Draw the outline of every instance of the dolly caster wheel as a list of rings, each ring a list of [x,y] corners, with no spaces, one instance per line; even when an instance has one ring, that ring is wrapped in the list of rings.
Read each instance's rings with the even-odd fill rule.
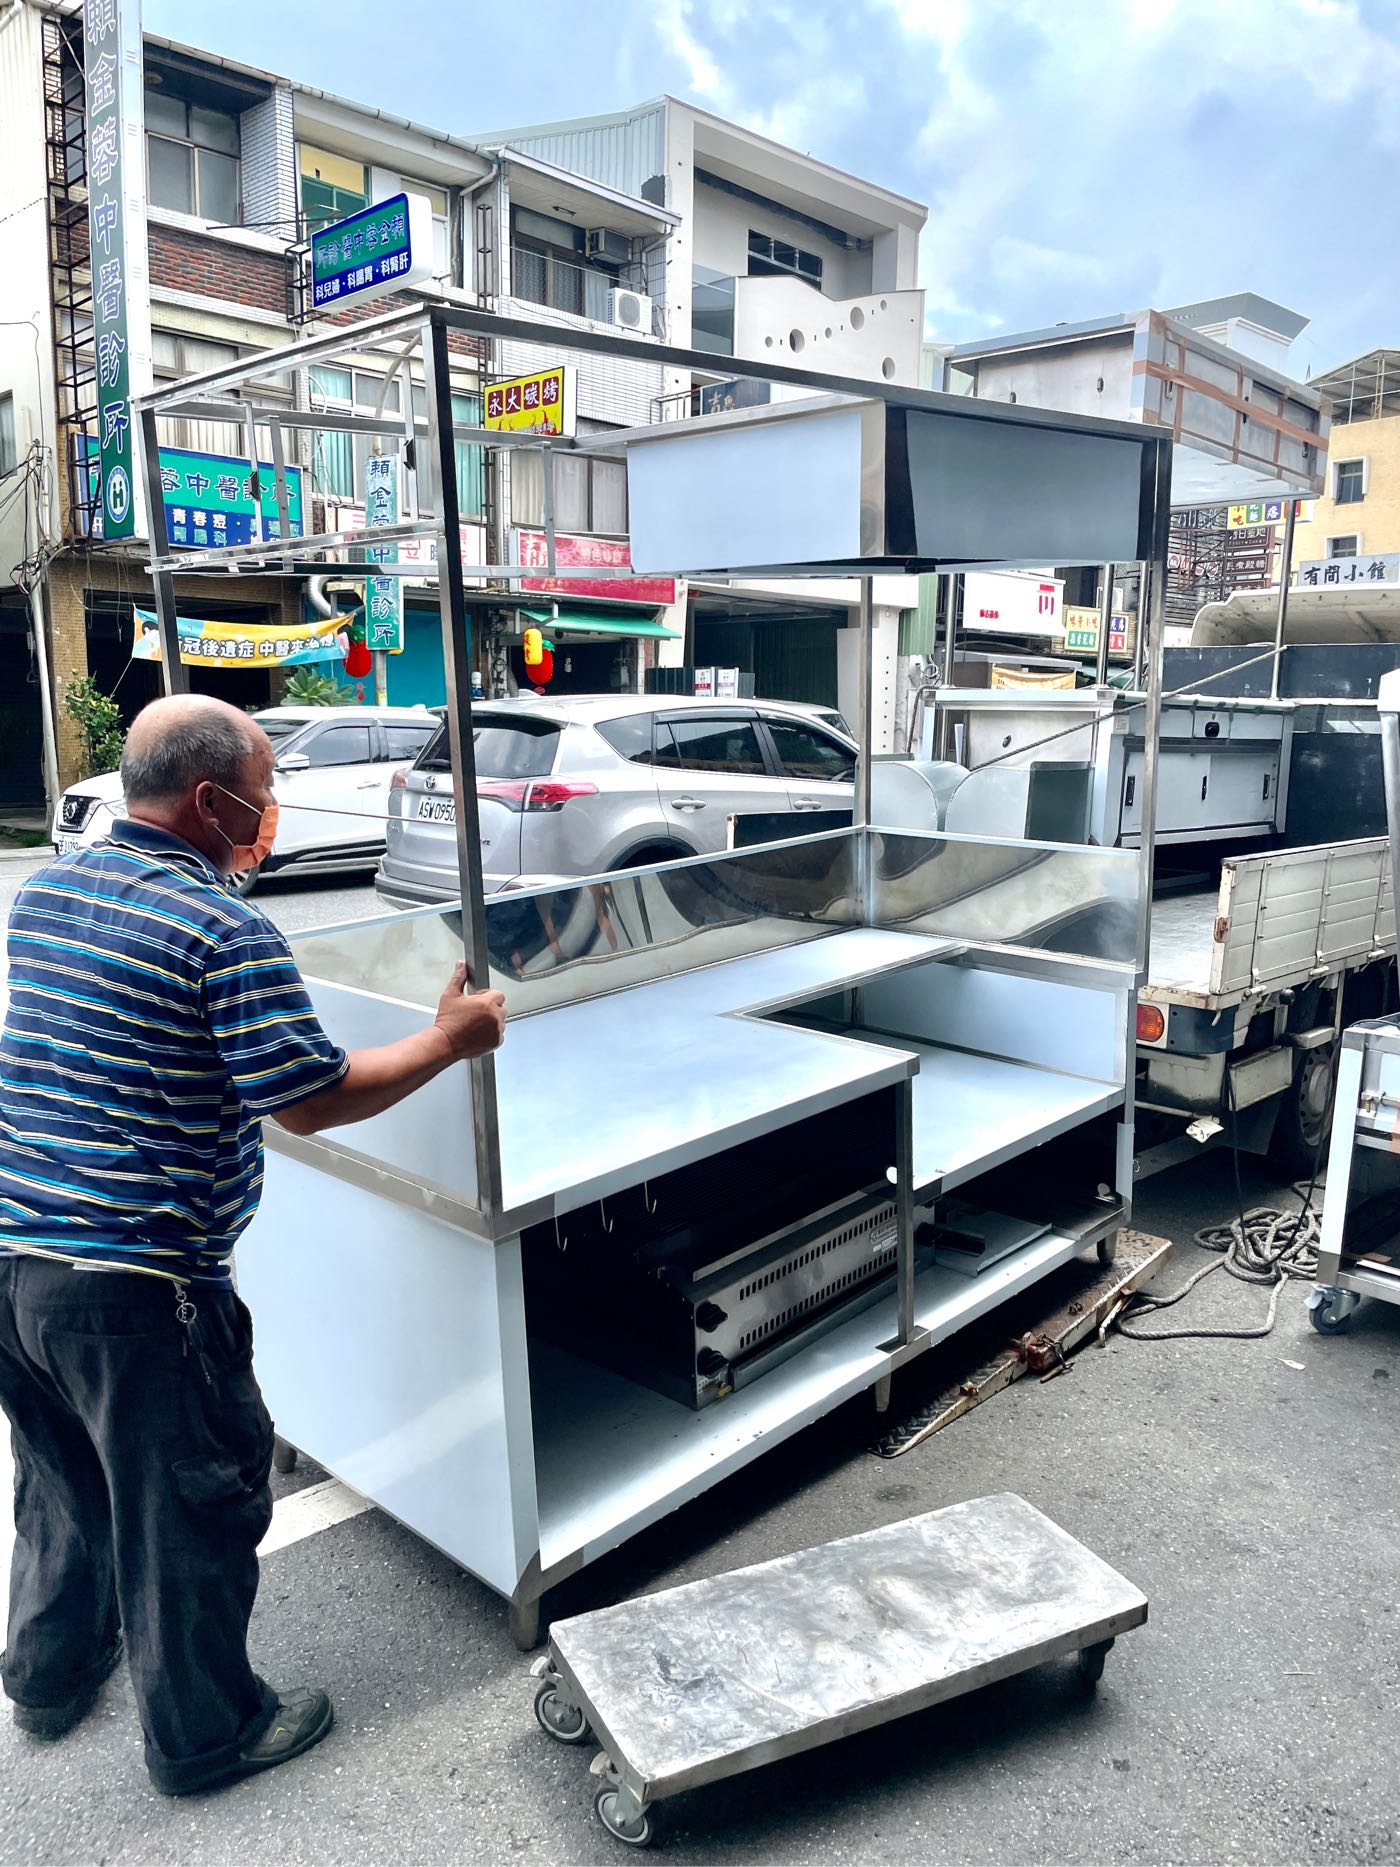
[[[537,1690],[534,1699],[534,1713],[542,1729],[555,1740],[567,1744],[578,1744],[591,1740],[592,1732],[583,1711],[560,1695],[558,1678],[546,1677]]]
[[[1078,1657],[1078,1668],[1081,1680],[1089,1692],[1094,1692],[1103,1675],[1107,1655],[1114,1643],[1112,1639],[1080,1650]]]
[[[635,1807],[630,1798],[612,1786],[606,1785],[599,1789],[594,1798],[594,1809],[601,1823],[612,1836],[625,1844],[636,1847],[646,1847],[653,1838],[652,1824],[645,1810],[629,1813],[623,1811],[630,1806]]]
[[[1116,1230],[1097,1242],[1096,1250],[1099,1263],[1105,1267],[1111,1266],[1116,1260],[1118,1253],[1119,1235]]]
[[[279,1437],[274,1437],[273,1466],[279,1474],[288,1474],[296,1469],[299,1457],[298,1449]]]
[[[1315,1331],[1328,1335],[1344,1333],[1349,1329],[1352,1315],[1359,1300],[1354,1294],[1335,1287],[1317,1286],[1309,1295],[1307,1301],[1309,1320]]]

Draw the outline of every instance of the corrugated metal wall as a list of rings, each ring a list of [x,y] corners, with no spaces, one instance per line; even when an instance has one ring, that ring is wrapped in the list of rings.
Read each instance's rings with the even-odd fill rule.
[[[511,137],[511,146],[623,192],[639,197],[647,179],[665,173],[665,107],[659,104],[620,121],[526,137]]]

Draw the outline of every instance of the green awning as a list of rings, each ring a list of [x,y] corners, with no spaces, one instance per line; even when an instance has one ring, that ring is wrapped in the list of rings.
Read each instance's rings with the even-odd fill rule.
[[[667,639],[681,639],[681,632],[666,627],[653,618],[621,613],[601,613],[572,608],[561,604],[556,612],[550,608],[522,608],[519,613],[538,625],[562,632],[586,632],[622,636]]]

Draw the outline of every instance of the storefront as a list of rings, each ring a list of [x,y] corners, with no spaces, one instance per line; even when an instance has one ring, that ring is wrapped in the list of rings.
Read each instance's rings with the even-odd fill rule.
[[[756,697],[834,707],[838,705],[838,635],[849,618],[846,609],[750,598],[747,594],[722,595],[697,592],[694,599],[693,660],[696,666],[732,667],[753,675]]]
[[[655,643],[682,640],[680,631],[664,625],[655,609],[605,608],[581,604],[549,603],[522,609],[518,613],[519,633],[536,626],[552,646],[552,673],[545,690],[552,695],[644,692],[646,670],[655,663]],[[512,674],[522,688],[534,685],[520,646],[513,646],[509,659]]]
[[[163,692],[159,663],[132,654],[138,628],[135,612],[138,607],[148,609],[153,598],[138,591],[134,596],[90,589],[84,599],[88,670],[100,691],[114,699],[127,726],[143,706]],[[281,670],[269,667],[246,667],[236,662],[191,663],[189,671],[191,692],[211,694],[240,708],[260,708],[276,704],[281,691]],[[280,624],[280,615],[266,604],[210,601],[200,596],[201,615],[218,622],[247,624],[265,629]]]

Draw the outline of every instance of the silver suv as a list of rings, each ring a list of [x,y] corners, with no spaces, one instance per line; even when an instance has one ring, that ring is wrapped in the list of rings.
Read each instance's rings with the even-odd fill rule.
[[[520,699],[481,703],[474,707],[478,818],[487,891],[531,881],[605,873],[727,848],[730,815],[850,809],[857,746],[817,718],[815,709],[777,702],[727,702],[658,695]],[[412,766],[391,781],[386,852],[375,880],[383,900],[404,907],[455,900],[459,894],[450,757],[444,725]]]

